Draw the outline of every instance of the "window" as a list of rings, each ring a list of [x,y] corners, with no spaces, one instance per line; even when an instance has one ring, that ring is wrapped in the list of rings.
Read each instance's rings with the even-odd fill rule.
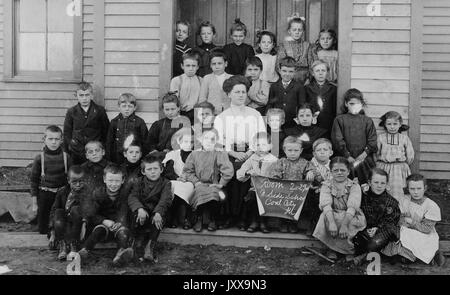
[[[76,82],[81,80],[81,52],[82,48],[81,31],[81,17],[70,13],[69,9],[73,4],[74,0],[5,0],[5,56],[8,63],[5,67],[5,79],[10,81],[43,82]],[[80,5],[81,1],[75,1]]]

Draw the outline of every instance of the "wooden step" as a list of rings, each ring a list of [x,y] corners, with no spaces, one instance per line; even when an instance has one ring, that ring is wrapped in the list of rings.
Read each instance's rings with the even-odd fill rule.
[[[192,230],[172,229],[167,228],[162,231],[158,241],[173,243],[183,245],[209,245],[232,246],[245,248],[250,247],[290,248],[300,248],[304,246],[322,247],[321,243],[315,239],[301,234],[293,234],[271,233],[266,234],[258,232],[252,233],[243,232],[236,229],[219,230],[214,232],[205,231],[198,233]],[[0,247],[21,248],[45,248],[49,245],[46,235],[41,235],[35,232],[5,232],[0,234]],[[96,248],[115,248],[115,243],[106,243],[100,244]]]

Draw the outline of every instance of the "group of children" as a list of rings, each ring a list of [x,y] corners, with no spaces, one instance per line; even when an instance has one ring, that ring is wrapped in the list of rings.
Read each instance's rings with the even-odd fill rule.
[[[330,249],[343,254],[359,254],[382,249],[386,255],[400,255],[411,260],[418,258],[429,263],[438,249],[438,238],[433,226],[440,220],[440,207],[424,196],[425,178],[410,173],[409,165],[414,160],[414,151],[399,113],[391,111],[382,116],[380,124],[385,130],[378,135],[372,119],[365,115],[363,94],[358,89],[350,89],[345,93],[341,116],[336,114],[337,40],[333,30],[322,30],[315,46],[304,41],[305,21],[300,18],[292,18],[288,25],[289,38],[277,49],[275,35],[267,30],[259,34],[257,56],[250,45],[243,43],[247,32],[245,25],[239,19],[234,22],[230,33],[234,43],[218,50],[213,43],[215,28],[210,22],[200,24],[199,33],[203,43],[192,51],[184,43],[190,32],[187,22],[178,22],[174,73],[182,73],[171,80],[170,91],[161,99],[164,118],[153,122],[149,131],[143,120],[134,113],[137,107],[136,97],[128,93],[120,95],[118,102],[119,115],[109,122],[105,109],[92,101],[93,93],[90,83],[81,83],[76,93],[78,104],[67,111],[63,132],[56,126],[49,126],[45,131],[43,152],[36,156],[32,171],[32,196],[37,197],[39,232],[48,235],[51,248],[59,247],[58,259],[72,259],[77,251],[85,259],[98,242],[115,239],[119,248],[113,260],[116,265],[125,264],[134,256],[142,260],[155,260],[154,249],[159,233],[164,226],[190,228],[200,233],[204,226],[210,231],[235,225],[241,230],[269,232],[273,226],[280,231],[295,233],[303,229],[325,243]],[[298,222],[259,216],[256,194],[250,180],[251,176],[261,176],[289,180],[305,180],[313,183]],[[234,118],[232,131],[240,128],[244,139],[232,141],[225,118]],[[255,119],[255,125],[243,123],[249,116]]]

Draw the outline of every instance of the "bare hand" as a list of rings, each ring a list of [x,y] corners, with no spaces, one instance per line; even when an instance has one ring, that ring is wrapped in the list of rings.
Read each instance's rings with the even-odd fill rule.
[[[153,216],[152,224],[154,224],[158,230],[162,230],[163,226],[162,222],[162,218],[160,214],[159,213],[155,213],[154,218]]]
[[[247,154],[243,152],[236,152],[232,151],[234,152],[230,152],[230,155],[236,159],[240,162],[242,162],[246,160],[247,158]]]
[[[330,222],[328,226],[328,230],[330,234],[333,238],[337,236],[338,232],[337,226],[335,222],[333,221],[334,222]]]
[[[54,230],[51,230],[49,240],[49,247],[50,249],[54,249],[56,247],[56,243],[55,232]]]
[[[348,160],[350,164],[352,164],[356,161],[355,160],[354,158],[350,156],[350,157],[347,158],[347,160]]]
[[[86,233],[86,222],[83,222],[81,227],[80,236],[80,241],[83,241]]]
[[[177,181],[184,182],[186,182],[186,179],[182,176],[181,176],[177,178]]]
[[[106,220],[103,220],[102,224],[105,226],[109,229],[113,228],[112,227],[115,223],[114,221],[105,219]]]
[[[144,224],[146,220],[149,216],[145,209],[141,208],[139,208],[138,211],[138,213],[136,221],[137,222],[141,225],[143,225]]]
[[[363,153],[359,155],[356,159],[356,161],[362,162],[366,159],[367,155],[368,154],[364,151]]]
[[[212,184],[208,185],[211,187],[215,187],[219,189],[222,189],[223,187],[223,185],[219,184]]]
[[[121,229],[119,228],[123,225],[119,222],[116,222],[116,224],[115,222],[111,228],[111,230],[115,231],[119,229]]]
[[[200,186],[201,185],[203,185],[203,183],[199,181],[200,182],[195,183],[194,187],[196,188]]]
[[[342,239],[346,239],[348,236],[348,226],[346,225],[341,225],[340,229],[339,230],[339,237]]]
[[[306,180],[309,181],[314,181],[314,173],[313,171],[309,171],[306,176]]]

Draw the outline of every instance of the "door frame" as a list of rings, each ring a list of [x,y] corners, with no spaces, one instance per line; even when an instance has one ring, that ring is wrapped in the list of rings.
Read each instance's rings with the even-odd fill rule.
[[[337,107],[339,113],[339,106],[342,105],[342,98],[345,91],[351,87],[351,67],[352,45],[352,40],[351,36],[352,28],[353,1],[343,0],[338,0],[338,34],[339,38],[338,42],[339,54],[338,60],[339,70],[338,84]],[[169,48],[173,48],[174,42],[174,26],[177,6],[178,0],[160,0],[160,15],[165,17],[160,17],[160,66],[160,84],[159,91],[160,97],[168,91],[171,79],[172,59],[172,52]]]

